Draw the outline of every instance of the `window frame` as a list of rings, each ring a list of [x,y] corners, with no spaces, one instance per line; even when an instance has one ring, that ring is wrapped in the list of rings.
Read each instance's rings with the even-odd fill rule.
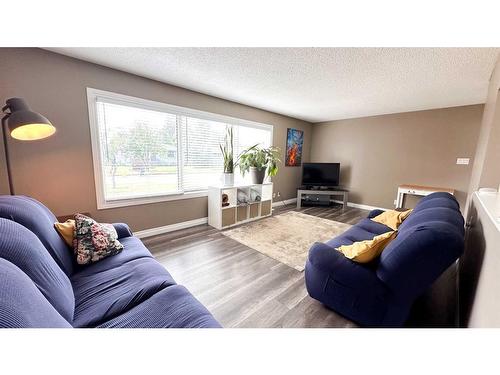
[[[101,148],[97,112],[97,100],[102,99],[108,103],[130,106],[142,109],[146,109],[163,112],[180,116],[189,116],[205,120],[221,122],[235,126],[241,126],[267,130],[270,132],[270,145],[273,145],[274,127],[273,125],[246,120],[169,104],[98,89],[87,87],[87,101],[89,117],[89,122],[95,187],[97,204],[97,209],[105,209],[130,206],[204,197],[208,196],[208,189],[195,191],[168,193],[137,197],[111,199],[105,200],[104,183],[101,155]],[[177,131],[177,138],[178,167],[182,178],[183,171],[183,159],[181,132]]]

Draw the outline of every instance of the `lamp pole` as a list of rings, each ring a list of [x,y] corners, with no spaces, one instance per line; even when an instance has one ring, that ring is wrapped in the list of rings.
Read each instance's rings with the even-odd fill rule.
[[[1,119],[2,127],[3,138],[5,157],[6,165],[8,181],[9,185],[9,191],[10,195],[14,195],[14,190],[12,181],[11,170],[10,160],[8,148],[7,130],[7,119],[10,115],[11,114],[7,114]],[[5,111],[8,107],[8,105],[1,110]]]

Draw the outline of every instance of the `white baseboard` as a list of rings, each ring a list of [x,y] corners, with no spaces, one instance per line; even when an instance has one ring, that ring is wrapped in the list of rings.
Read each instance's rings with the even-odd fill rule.
[[[382,210],[386,210],[395,209],[393,208],[386,208],[368,205],[363,204],[359,204],[351,202],[349,202],[347,203],[348,207],[352,207],[367,210],[373,210],[377,209]],[[335,203],[338,203],[343,204],[343,202],[338,200],[334,200]]]
[[[208,217],[203,217],[205,218],[201,218],[182,222],[164,226],[152,228],[134,232],[134,235],[139,238],[144,238],[162,234],[201,225],[208,223]],[[388,208],[384,208],[373,206],[348,202],[348,206],[351,207],[368,210],[380,209],[383,210],[388,210]],[[274,201],[271,206],[274,207],[296,203],[297,198],[293,198],[285,200],[279,201]],[[342,204],[342,201],[333,200],[334,202]]]
[[[164,226],[152,228],[134,232],[134,235],[139,238],[144,238],[166,233],[174,231],[188,228],[200,225],[207,224],[208,222],[208,217],[203,217],[205,218],[201,218],[182,222]]]
[[[273,207],[285,205],[289,204],[296,203],[297,199],[298,198],[292,198],[290,199],[277,201],[273,201],[272,206]]]
[[[134,236],[140,238],[144,238],[154,236],[192,227],[209,223],[208,222],[208,217],[207,217],[186,221],[164,226],[152,228],[134,232]],[[275,207],[279,205],[296,203],[296,198],[291,199],[274,202],[272,203],[272,207]]]

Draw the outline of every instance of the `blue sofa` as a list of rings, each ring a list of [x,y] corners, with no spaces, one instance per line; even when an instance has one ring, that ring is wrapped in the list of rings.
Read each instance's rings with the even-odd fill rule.
[[[187,289],[177,284],[165,268],[155,260],[139,239],[134,236],[126,224],[113,224],[125,249],[120,253],[88,266],[80,266],[74,262],[72,251],[60,237],[53,225],[57,219],[45,206],[32,198],[21,196],[0,196],[0,327],[18,328],[25,327],[77,327],[142,328],[187,327],[191,328],[220,327],[218,323],[203,305],[191,295]]]
[[[309,295],[344,316],[363,326],[374,327],[399,327],[405,323],[413,303],[441,274],[462,255],[464,247],[464,220],[460,212],[458,203],[454,197],[447,193],[433,193],[420,200],[411,214],[400,226],[397,237],[385,248],[379,259],[369,264],[362,264],[351,261],[334,248],[363,240],[370,239],[391,229],[370,219],[384,211],[374,210],[365,218],[341,235],[325,243],[315,243],[310,250],[305,269],[305,280]]]

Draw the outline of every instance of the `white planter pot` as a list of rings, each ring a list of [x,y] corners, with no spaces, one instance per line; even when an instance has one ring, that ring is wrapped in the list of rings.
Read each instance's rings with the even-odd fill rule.
[[[234,173],[223,173],[222,178],[222,182],[224,186],[233,186],[234,184]]]

